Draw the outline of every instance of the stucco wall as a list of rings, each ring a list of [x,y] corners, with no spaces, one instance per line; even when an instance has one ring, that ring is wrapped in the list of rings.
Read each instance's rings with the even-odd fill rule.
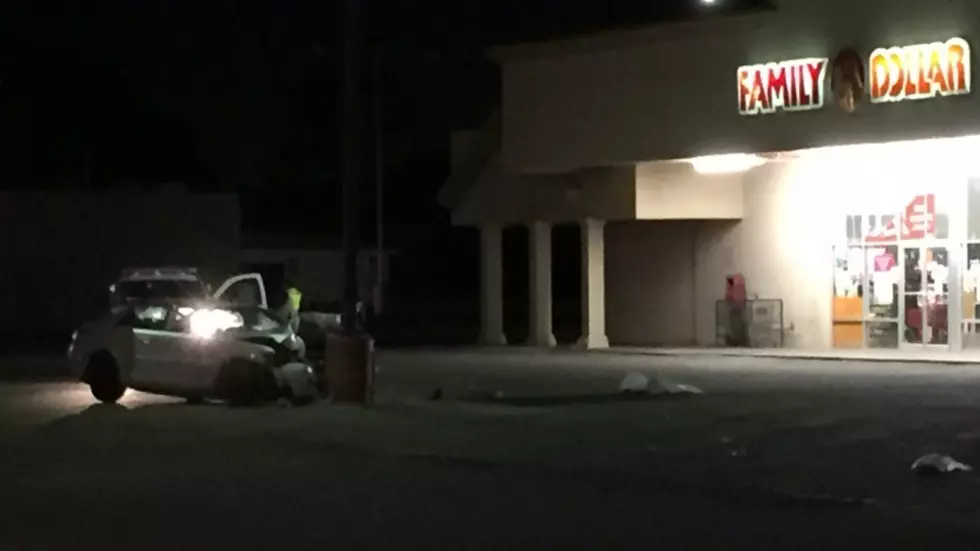
[[[831,297],[833,270],[832,245],[845,234],[844,212],[859,199],[847,194],[853,178],[863,178],[866,174],[860,170],[848,178],[851,168],[825,162],[788,161],[757,168],[744,175],[744,219],[740,221],[709,220],[617,223],[608,225],[606,240],[607,284],[607,320],[610,342],[621,344],[715,344],[715,303],[724,297],[726,275],[737,272],[744,273],[749,293],[763,299],[784,300],[786,347],[819,349],[830,346]]]
[[[699,223],[690,221],[645,221],[608,223],[605,230],[605,261],[607,335],[612,345],[691,345],[695,337],[695,275],[694,254],[696,237]]]
[[[731,219],[740,219],[744,213],[743,174],[698,175],[687,162],[661,163],[642,163],[636,166],[636,218],[652,220]]]
[[[974,50],[980,45],[980,2],[953,0],[941,3],[875,0],[849,3],[843,9],[821,2],[797,3],[792,10],[657,29],[616,40],[584,39],[551,44],[531,52],[518,50],[503,56],[503,158],[509,172],[566,172],[584,167],[607,166],[729,152],[784,151],[818,146],[978,133],[980,94],[876,105],[864,102],[853,115],[845,114],[829,98],[823,110],[750,117],[738,115],[736,69],[742,65],[811,57],[832,57],[843,47],[853,47],[865,57],[875,48],[933,42],[961,36],[972,42]]]
[[[635,215],[635,172],[633,167],[618,167],[587,170],[565,175],[524,175],[506,172],[498,154],[484,169],[462,200],[453,210],[453,222],[458,225],[479,225],[486,222],[498,224],[522,224],[532,220],[540,220],[556,223],[576,222],[587,216],[609,219],[632,219]]]
[[[745,218],[735,225],[704,224],[699,234],[698,247],[698,277],[707,293],[698,297],[698,309],[700,314],[714,316],[715,301],[724,297],[724,275],[730,272],[744,273],[748,292],[761,299],[783,299],[786,346],[794,348],[825,348],[830,346],[831,300],[833,269],[832,247],[836,236],[845,232],[846,186],[830,172],[803,162],[772,163],[745,174]],[[706,332],[698,336],[705,342],[710,335]],[[713,325],[709,341],[714,341]]]

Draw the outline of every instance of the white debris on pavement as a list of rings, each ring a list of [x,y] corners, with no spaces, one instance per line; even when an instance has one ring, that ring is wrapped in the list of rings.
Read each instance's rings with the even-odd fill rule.
[[[639,373],[633,372],[626,375],[619,385],[620,392],[629,393],[642,393],[647,392],[650,381],[647,377]]]
[[[704,392],[700,389],[692,385],[680,383],[681,384],[676,384],[668,382],[663,382],[664,385],[668,393],[673,394],[703,394]]]
[[[936,453],[930,453],[919,458],[912,464],[911,468],[914,472],[925,473],[945,473],[957,471],[973,471],[972,467],[956,460],[949,456]]]
[[[674,383],[655,376],[651,377],[637,372],[632,372],[627,374],[621,382],[619,388],[620,392],[625,393],[644,393],[653,395],[668,394],[703,394],[703,391],[695,386],[681,383]]]

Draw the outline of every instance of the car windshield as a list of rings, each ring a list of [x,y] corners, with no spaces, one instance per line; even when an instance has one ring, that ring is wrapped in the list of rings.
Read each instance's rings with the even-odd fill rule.
[[[191,280],[132,280],[116,283],[115,292],[118,296],[128,299],[147,300],[173,298],[203,298],[208,296],[207,288],[202,282]]]
[[[279,316],[270,311],[260,307],[242,306],[237,306],[227,309],[240,315],[243,322],[243,328],[249,331],[257,331],[278,333],[286,330],[288,326]]]

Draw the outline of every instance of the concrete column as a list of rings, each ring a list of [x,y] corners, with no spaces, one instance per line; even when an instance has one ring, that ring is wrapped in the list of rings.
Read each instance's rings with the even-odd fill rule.
[[[582,330],[579,345],[587,349],[609,348],[609,342],[606,334],[605,311],[605,301],[604,230],[605,221],[588,217],[581,224],[581,252],[582,272],[581,276],[582,294]]]
[[[552,278],[551,225],[541,221],[535,221],[529,225],[529,240],[530,320],[528,344],[533,346],[552,347],[556,345],[552,324]]]
[[[479,339],[481,345],[506,345],[506,339],[503,328],[503,290],[502,267],[502,227],[493,225],[485,225],[480,228],[481,246],[480,278],[481,286],[480,296],[481,302],[480,334]]]

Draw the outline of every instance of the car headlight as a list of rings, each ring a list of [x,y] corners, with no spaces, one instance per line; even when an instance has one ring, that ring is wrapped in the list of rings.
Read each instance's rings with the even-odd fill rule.
[[[200,309],[194,311],[189,317],[189,324],[191,333],[196,336],[203,339],[210,339],[218,332],[243,326],[243,322],[237,314],[226,310],[214,309]]]

